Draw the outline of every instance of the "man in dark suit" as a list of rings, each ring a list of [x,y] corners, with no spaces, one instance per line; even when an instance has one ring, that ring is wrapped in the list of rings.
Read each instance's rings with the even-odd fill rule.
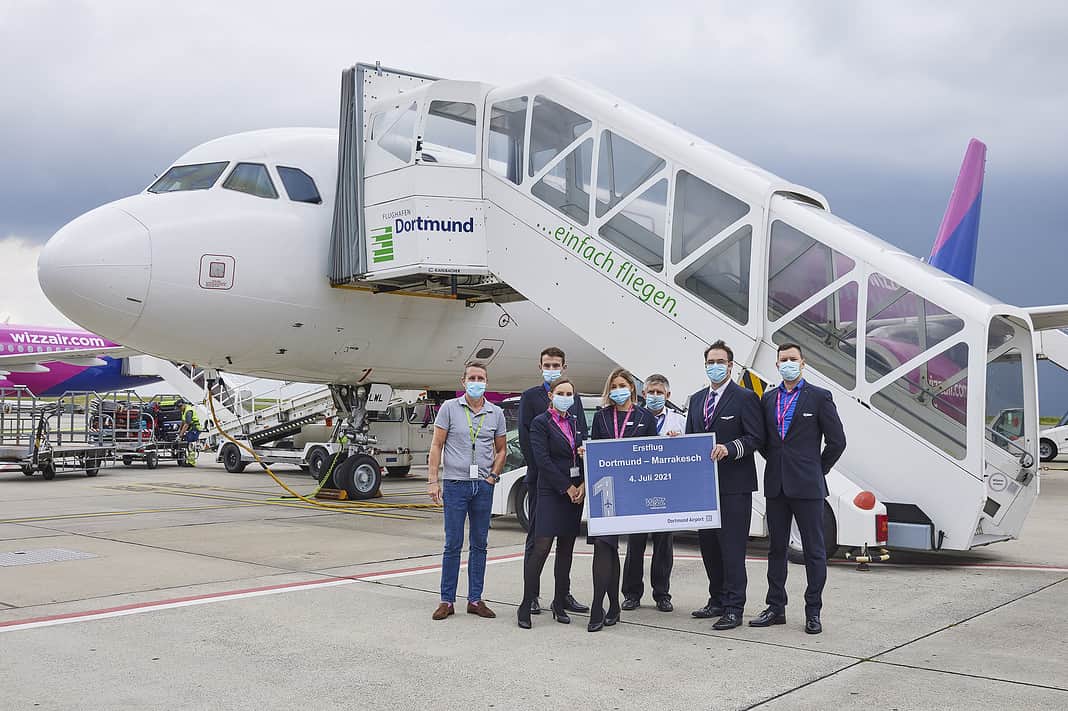
[[[777,365],[784,382],[764,394],[762,406],[767,428],[767,439],[762,453],[765,458],[764,489],[769,536],[767,609],[749,623],[750,627],[765,627],[785,623],[787,564],[787,553],[792,519],[796,520],[802,541],[807,580],[805,595],[806,633],[817,634],[822,631],[820,616],[827,566],[822,523],[827,492],[825,477],[844,452],[846,445],[844,430],[830,392],[805,381],[802,376],[804,361],[801,346],[790,342],[778,346]]]
[[[733,364],[733,351],[721,339],[709,346],[704,353],[706,372],[711,384],[690,396],[685,433],[715,433],[717,443],[711,455],[718,464],[721,528],[700,530],[698,534],[701,554],[709,581],[709,597],[707,605],[691,614],[698,618],[720,617],[712,627],[719,631],[740,626],[744,608],[747,583],[745,556],[752,511],[752,493],[757,487],[754,453],[764,447],[765,427],[759,399],[754,392],[740,387],[729,378]]]
[[[530,442],[530,426],[535,417],[549,410],[549,385],[561,377],[566,369],[566,357],[564,352],[556,347],[547,347],[540,353],[539,360],[542,383],[523,392],[520,399],[518,433],[520,448],[527,467],[525,479],[529,509],[524,558],[525,564],[533,549],[536,511],[538,472]],[[576,429],[582,442],[588,438],[588,426],[581,399],[576,391],[574,404],[568,412],[575,417]],[[581,613],[589,612],[588,606],[578,603],[569,591],[564,601],[566,611]],[[537,598],[539,591],[536,585],[530,614],[540,614],[541,608]]]

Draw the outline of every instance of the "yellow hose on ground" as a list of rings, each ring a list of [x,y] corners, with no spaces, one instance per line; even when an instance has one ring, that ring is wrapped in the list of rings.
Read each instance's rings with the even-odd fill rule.
[[[330,503],[307,497],[298,493],[277,477],[271,469],[254,450],[223,431],[219,425],[214,408],[214,403],[209,390],[205,390],[205,398],[210,409],[213,423],[217,430],[224,438],[249,454],[280,487],[296,498],[311,505],[327,509],[344,511],[359,508],[416,509],[441,509],[441,505],[431,503],[419,504],[401,503],[393,504],[377,502],[355,501],[343,504]]]

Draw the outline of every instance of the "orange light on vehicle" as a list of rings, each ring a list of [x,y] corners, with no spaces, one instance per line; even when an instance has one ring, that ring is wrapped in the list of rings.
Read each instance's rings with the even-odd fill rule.
[[[855,497],[853,501],[854,505],[859,508],[865,510],[870,510],[874,509],[876,502],[876,497],[871,491],[860,491]]]

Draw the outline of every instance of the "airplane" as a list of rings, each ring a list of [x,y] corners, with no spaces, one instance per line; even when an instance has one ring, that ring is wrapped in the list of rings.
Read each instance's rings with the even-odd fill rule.
[[[0,328],[0,388],[25,387],[38,397],[58,396],[68,391],[88,391],[103,392],[130,389],[160,381],[157,376],[127,374],[126,359],[138,352],[89,332],[73,328],[47,327],[4,323]]]

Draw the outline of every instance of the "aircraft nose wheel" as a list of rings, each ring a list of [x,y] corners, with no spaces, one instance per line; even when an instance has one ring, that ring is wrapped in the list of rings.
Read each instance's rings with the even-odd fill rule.
[[[338,487],[346,490],[350,499],[355,500],[364,500],[377,497],[382,481],[381,469],[374,458],[366,454],[353,454],[337,467],[334,473],[334,480]]]

